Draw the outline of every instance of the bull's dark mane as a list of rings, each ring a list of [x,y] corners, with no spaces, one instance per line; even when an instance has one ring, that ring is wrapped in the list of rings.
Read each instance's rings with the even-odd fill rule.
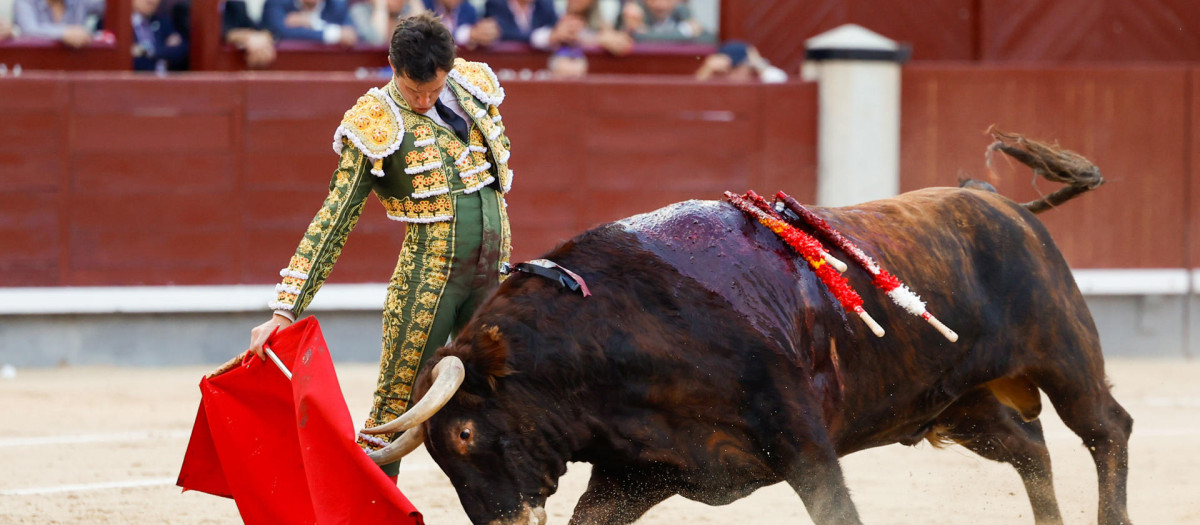
[[[586,377],[600,355],[592,353],[595,349],[622,346],[620,320],[611,314],[637,305],[647,310],[660,309],[668,312],[678,307],[651,292],[668,283],[656,282],[673,273],[651,254],[645,253],[633,237],[612,225],[588,231],[546,253],[542,258],[552,260],[582,276],[594,292],[589,298],[567,290],[542,277],[524,273],[513,274],[485,304],[463,333],[477,340],[473,348],[457,345],[459,357],[481,377],[493,381],[506,375],[513,358],[508,354],[510,346],[537,349],[524,364],[528,368],[552,363],[559,372],[555,376],[567,384]],[[610,288],[621,289],[621,294],[608,293]],[[631,297],[636,297],[640,305],[629,304]],[[555,388],[567,385],[546,385]]]
[[[512,274],[478,311],[482,314],[476,316],[452,345],[440,350],[439,355],[454,355],[462,360],[468,372],[463,391],[483,393],[496,390],[498,380],[511,374],[510,346],[542,350],[526,365],[534,367],[552,360],[562,384],[544,385],[548,388],[561,388],[577,383],[588,374],[590,358],[583,347],[604,344],[612,332],[605,329],[612,321],[605,316],[598,318],[585,315],[582,310],[602,311],[612,307],[612,297],[604,292],[605,287],[616,286],[623,273],[648,273],[638,266],[637,258],[624,258],[631,266],[621,269],[597,266],[597,262],[614,260],[616,255],[637,250],[629,237],[620,240],[613,230],[601,227],[586,232],[561,244],[541,257],[552,260],[581,275],[597,293],[585,299],[577,293],[565,290],[543,277],[521,272]],[[579,325],[585,318],[589,319],[586,326]],[[563,337],[564,333],[583,337]]]

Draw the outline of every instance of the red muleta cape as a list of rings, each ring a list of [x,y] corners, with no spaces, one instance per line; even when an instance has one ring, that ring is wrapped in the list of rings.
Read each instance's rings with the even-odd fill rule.
[[[371,523],[423,524],[422,516],[393,483],[355,443],[355,431],[327,347],[316,319],[310,316],[272,335],[266,343],[294,375],[290,382],[274,364],[249,354],[238,367],[200,382],[202,399],[177,484],[184,489],[233,498],[246,524],[354,524]]]

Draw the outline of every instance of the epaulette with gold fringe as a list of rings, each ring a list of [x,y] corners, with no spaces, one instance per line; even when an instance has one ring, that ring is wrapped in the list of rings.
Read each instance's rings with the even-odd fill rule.
[[[399,110],[387,94],[378,88],[371,88],[368,93],[360,97],[354,106],[346,112],[334,135],[333,148],[336,153],[342,154],[342,138],[350,140],[364,155],[372,160],[372,174],[383,177],[382,160],[399,149],[404,137],[404,128],[399,116]]]
[[[505,93],[492,69],[487,64],[480,62],[471,62],[461,58],[456,58],[454,67],[449,73],[449,77],[486,105],[499,106],[505,98]]]

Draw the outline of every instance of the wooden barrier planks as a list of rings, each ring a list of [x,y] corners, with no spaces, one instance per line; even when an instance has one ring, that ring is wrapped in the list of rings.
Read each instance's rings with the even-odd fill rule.
[[[933,185],[955,185],[960,175],[989,181],[1003,194],[1024,203],[1059,187],[1042,179],[1033,184],[1031,171],[998,155],[993,159],[997,178],[989,178],[984,162],[984,150],[992,140],[983,133],[991,124],[1035,138],[1059,143],[1086,156],[1100,167],[1109,184],[1060,208],[1040,215],[1068,260],[1074,267],[1127,268],[1179,267],[1183,265],[1185,185],[1189,177],[1184,164],[1190,146],[1185,142],[1190,94],[1185,89],[1189,73],[1185,67],[1087,68],[956,68],[915,66],[905,69],[902,92],[902,191]]]
[[[61,284],[67,253],[62,215],[67,209],[63,189],[66,185],[68,146],[67,140],[68,88],[60,78],[53,77],[17,82],[0,82],[0,165],[0,286],[40,286]]]
[[[195,75],[157,79],[121,74],[38,74],[0,82],[0,267],[0,286],[269,283],[275,279],[323,198],[337,159],[330,148],[333,130],[344,111],[375,81],[330,74]],[[508,82],[503,114],[513,143],[514,192],[509,195],[516,260],[534,258],[588,227],[689,198],[718,199],[722,190],[787,191],[806,202],[816,194],[816,85],[696,84],[685,79],[598,77],[577,82]],[[908,66],[903,78],[901,188],[955,184],[959,174],[986,179],[983,131],[991,124],[1062,143],[1095,160],[1111,183],[1043,218],[1074,268],[1187,267],[1200,258],[1194,235],[1200,228],[1191,205],[1200,198],[1192,173],[1200,147],[1190,124],[1196,120],[1197,72],[1185,67],[1058,69]],[[379,282],[390,276],[404,231],[372,197],[330,282]],[[997,160],[995,186],[1020,201],[1038,197],[1028,171]],[[1041,181],[1036,188],[1048,193],[1055,186]]]
[[[238,231],[235,211],[240,196],[234,175],[234,139],[241,109],[236,84],[222,79],[164,79],[124,75],[113,77],[69,79],[71,101],[68,125],[70,139],[68,203],[69,251],[67,285],[136,284],[151,282],[194,284],[237,280],[237,274],[228,262]]]

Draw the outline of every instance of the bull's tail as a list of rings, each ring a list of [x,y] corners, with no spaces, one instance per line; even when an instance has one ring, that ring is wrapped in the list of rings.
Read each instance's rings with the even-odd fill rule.
[[[1067,185],[1039,199],[1021,205],[1033,213],[1039,213],[1057,206],[1079,195],[1099,186],[1105,182],[1098,169],[1091,161],[1075,152],[1027,138],[1019,134],[1002,132],[993,125],[988,131],[996,141],[988,147],[988,162],[990,170],[991,153],[998,150],[1031,168],[1035,174],[1051,181]]]

